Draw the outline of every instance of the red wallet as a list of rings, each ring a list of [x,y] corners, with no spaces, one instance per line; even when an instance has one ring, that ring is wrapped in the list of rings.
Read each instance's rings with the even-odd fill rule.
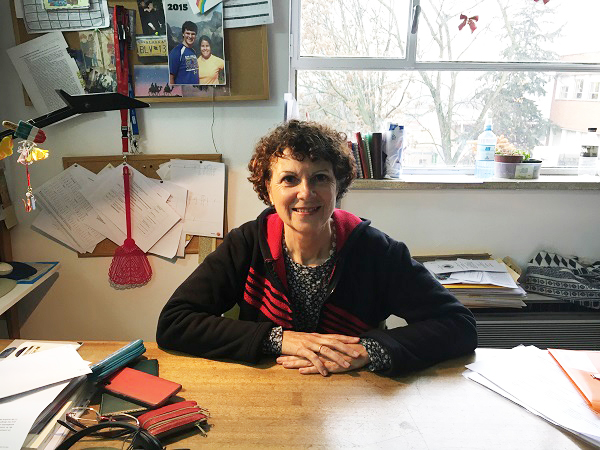
[[[107,391],[113,394],[153,408],[155,408],[165,403],[172,396],[181,390],[182,386],[180,384],[137,370],[127,367],[125,367],[108,378],[104,388]]]
[[[165,406],[148,412],[138,417],[140,427],[144,429],[154,436],[161,438],[165,436],[192,428],[196,426],[203,435],[205,432],[200,425],[207,423],[208,411],[198,406],[196,401],[184,401]]]

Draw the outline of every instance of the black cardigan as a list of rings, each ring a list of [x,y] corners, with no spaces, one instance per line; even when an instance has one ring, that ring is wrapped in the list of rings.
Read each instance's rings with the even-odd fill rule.
[[[392,364],[385,374],[395,375],[427,367],[438,362],[472,352],[477,347],[477,334],[474,316],[420,264],[412,259],[406,246],[369,225],[370,221],[361,219],[345,211],[335,210],[333,215],[337,237],[337,252],[336,263],[328,288],[328,296],[321,311],[317,332],[342,334],[373,338],[388,350]],[[156,342],[162,347],[209,358],[226,358],[254,363],[262,357],[261,345],[272,327],[280,325],[285,329],[294,329],[294,311],[287,297],[287,285],[282,247],[283,223],[272,208],[267,208],[257,219],[229,232],[224,241],[176,290],[159,315]],[[377,326],[391,315],[402,317],[409,325],[392,329],[381,329]],[[240,308],[239,320],[220,317],[237,303]]]

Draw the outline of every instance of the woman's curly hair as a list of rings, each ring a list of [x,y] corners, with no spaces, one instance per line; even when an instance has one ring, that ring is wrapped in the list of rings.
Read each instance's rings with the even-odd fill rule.
[[[353,156],[348,147],[346,134],[338,132],[327,126],[313,122],[292,120],[279,126],[268,134],[261,138],[255,147],[253,155],[248,165],[250,173],[248,179],[252,184],[260,199],[267,204],[270,204],[269,197],[266,185],[271,178],[271,165],[275,159],[283,156],[285,150],[289,148],[294,159],[302,161],[306,158],[313,162],[319,160],[331,162],[337,185],[337,194],[336,199],[340,200],[347,191],[349,186],[356,177],[356,164]]]

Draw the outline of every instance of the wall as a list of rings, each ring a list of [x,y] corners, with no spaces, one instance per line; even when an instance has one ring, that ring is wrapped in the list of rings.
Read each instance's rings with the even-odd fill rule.
[[[414,254],[487,251],[501,257],[510,255],[523,263],[541,248],[592,258],[600,256],[600,239],[596,239],[600,216],[600,195],[596,192],[575,192],[457,191],[351,191],[342,203],[342,207],[373,220],[374,225],[408,244]],[[17,207],[20,224],[12,231],[13,257],[19,261],[59,260],[62,266],[59,275],[20,303],[21,331],[23,337],[35,339],[153,339],[158,313],[172,292],[196,266],[196,256],[192,255],[173,263],[150,256],[155,275],[147,287],[119,292],[109,287],[107,276],[111,258],[79,258],[71,251],[31,230],[30,224],[35,214],[25,214],[20,206],[20,199],[25,191],[24,171],[13,156],[8,162],[12,198]],[[230,226],[236,226],[255,217],[263,208],[246,179],[246,164],[256,139],[282,120],[283,94],[287,89],[288,2],[274,1],[275,24],[269,27],[269,46],[271,101],[214,104],[214,136],[217,148],[228,165],[228,219]],[[192,104],[160,104],[139,112],[145,153],[204,153],[214,151],[210,131],[213,109],[210,103]],[[34,165],[31,171],[33,184],[40,185],[60,172],[62,156],[119,154],[120,148],[118,111],[77,117],[47,129],[47,147],[52,153],[51,159]],[[1,118],[14,121],[38,116],[33,108],[24,106],[19,80],[4,50],[15,45],[6,2],[0,2],[0,54]]]

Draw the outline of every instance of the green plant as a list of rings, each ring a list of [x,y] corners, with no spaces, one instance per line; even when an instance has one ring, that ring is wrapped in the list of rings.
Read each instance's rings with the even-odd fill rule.
[[[530,159],[531,157],[531,153],[529,151],[525,150],[520,150],[519,153],[523,155],[523,161],[526,161]]]

